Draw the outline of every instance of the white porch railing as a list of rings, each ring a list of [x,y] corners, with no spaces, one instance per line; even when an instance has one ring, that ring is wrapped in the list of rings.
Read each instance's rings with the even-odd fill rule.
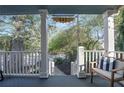
[[[105,51],[97,50],[86,50],[82,51],[84,52],[84,60],[85,66],[85,70],[88,74],[90,71],[90,67],[89,62],[93,61],[97,61],[100,60],[100,57],[105,54]],[[124,60],[124,52],[116,51],[112,51],[107,54],[112,53],[113,54],[113,58],[114,57],[117,59]]]
[[[120,51],[114,51],[113,54],[114,52],[114,57],[121,60],[124,60],[124,52]]]
[[[40,71],[40,66],[41,56],[41,52],[33,52],[17,51],[6,51],[4,52],[0,52],[0,68],[3,72],[4,75],[25,75],[23,76],[28,75],[28,76],[31,75],[39,75]]]
[[[41,52],[34,52],[18,51],[4,51],[0,52],[0,68],[3,72],[4,75],[11,75],[24,76],[28,75],[26,76],[38,75],[40,74]],[[90,69],[89,62],[99,60],[102,55],[104,55],[105,51],[93,50],[85,50],[83,51],[82,51],[84,56],[83,59],[84,57],[85,72],[88,73],[90,72]],[[113,53],[115,58],[124,60],[124,52],[116,51],[114,51],[110,53]],[[77,64],[78,66],[77,61],[75,64],[75,62],[71,64],[72,69],[70,70],[72,70],[72,74],[74,75],[78,72],[76,70],[78,69],[77,66],[78,68]],[[50,68],[51,67],[52,67],[52,64],[49,64],[49,72],[50,74],[54,72],[52,68],[50,70]]]
[[[81,55],[78,55],[82,57],[78,57],[84,60],[80,61],[85,64],[82,66],[84,66],[84,70],[86,73],[90,73],[90,64],[89,63],[93,61],[99,61],[102,56],[105,55],[105,51],[101,50],[82,50],[84,51],[80,51],[82,52]],[[117,59],[124,60],[124,52],[118,51],[111,51],[107,54],[112,54],[112,58],[113,57]],[[72,69],[72,76],[74,73],[74,76],[77,72],[78,73],[79,66],[80,67],[83,65],[79,65],[76,61],[75,63],[72,63],[71,69],[72,67],[71,71]],[[77,68],[75,71],[74,68],[77,67]]]
[[[90,67],[89,63],[92,61],[96,61],[99,60],[102,55],[104,55],[104,51],[99,50],[95,51],[97,50],[84,50],[84,62],[85,66],[85,70],[88,74],[90,71]]]

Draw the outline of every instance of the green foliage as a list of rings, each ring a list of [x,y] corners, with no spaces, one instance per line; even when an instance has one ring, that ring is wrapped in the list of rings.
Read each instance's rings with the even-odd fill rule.
[[[94,31],[93,33],[92,29],[97,26],[102,27],[99,29],[102,29],[103,21],[101,17],[102,16],[94,16],[93,15],[92,20],[87,20],[85,24],[86,25],[81,25],[84,24],[80,21],[84,19],[82,16],[79,21],[83,24],[79,24],[79,27],[80,31],[78,36],[77,31],[78,26],[76,26],[76,25],[70,28],[65,31],[60,31],[60,33],[55,36],[49,43],[49,52],[52,53],[57,53],[62,52],[66,53],[68,59],[74,60],[76,58],[76,54],[78,43],[83,46],[86,48],[84,49],[90,49],[99,48],[100,46],[99,42],[99,38],[95,38],[93,37]],[[13,29],[10,29],[11,35],[10,37],[12,37],[11,39],[7,39],[6,43],[7,42],[10,42],[7,40],[15,39],[20,37],[23,38],[24,42],[24,46],[25,50],[33,51],[34,50],[39,50],[40,48],[40,16],[34,15],[16,15],[12,16],[7,16],[7,17],[9,21],[7,23],[4,19],[3,22],[5,23],[1,23],[5,25],[9,24],[9,26]],[[6,45],[7,50],[10,50],[11,47],[7,46]],[[3,46],[5,43],[3,44],[3,41],[0,42]],[[2,49],[6,47],[1,46],[1,50]],[[4,26],[0,24],[1,28],[2,27]],[[1,32],[3,31],[2,29]],[[5,32],[5,29],[4,30]]]
[[[62,64],[64,61],[64,59],[60,57],[58,57],[54,58],[55,65],[56,64]]]
[[[52,55],[52,53],[55,54],[63,52],[66,54],[66,61],[68,62],[75,61],[77,54],[77,49],[78,43],[82,46],[86,47],[84,48],[90,50],[94,49],[98,49],[102,48],[100,46],[99,40],[100,38],[101,37],[97,35],[100,33],[99,30],[96,31],[97,33],[96,37],[94,37],[94,33],[92,29],[95,27],[100,27],[100,31],[102,32],[103,26],[103,20],[101,16],[96,16],[98,17],[95,17],[91,20],[87,22],[88,23],[82,26],[81,27],[81,23],[79,27],[78,26],[74,26],[70,28],[65,31],[61,32],[58,34],[53,38],[51,40],[49,43],[49,51]],[[76,32],[79,30],[80,30],[80,32]],[[101,20],[100,21],[100,22],[97,21]]]
[[[50,52],[54,51],[58,51],[62,50],[62,48],[66,45],[64,44],[68,44],[67,39],[67,34],[64,32],[57,34],[57,36],[50,41],[49,46],[49,50]]]
[[[4,35],[5,36],[0,36],[0,50],[9,51],[10,51],[11,47],[11,41],[12,37]]]
[[[74,62],[77,56],[77,48],[75,47],[71,47],[66,53],[65,51],[66,57],[66,61],[69,62]]]
[[[0,19],[2,20],[0,24],[1,28],[0,29],[0,34],[4,33],[4,35],[5,33],[7,37],[11,36],[11,40],[14,40],[19,38],[23,38],[24,44],[23,43],[24,50],[30,50],[28,51],[39,50],[40,48],[40,16],[36,15],[14,15],[10,16],[2,16],[6,18],[4,19]],[[6,50],[5,48],[11,48],[11,47],[4,45],[6,44],[2,42],[4,41],[0,41],[0,44],[1,42],[4,47],[4,51],[5,50]],[[10,31],[6,32],[8,29],[9,26],[9,30]],[[3,37],[3,35],[0,36],[2,39]],[[10,41],[10,39],[9,39],[6,41]],[[10,50],[12,49],[8,49]]]
[[[119,12],[120,10],[119,15],[118,14],[115,18],[115,32],[116,30],[115,35],[115,47],[117,51],[124,51],[124,41],[123,43],[124,39],[124,8],[120,8]]]

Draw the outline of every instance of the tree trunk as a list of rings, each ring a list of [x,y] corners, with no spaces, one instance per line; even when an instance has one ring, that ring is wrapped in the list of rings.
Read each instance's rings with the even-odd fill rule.
[[[12,47],[11,51],[16,51],[18,52],[12,52],[11,55],[11,64],[12,70],[10,70],[14,73],[21,73],[22,71],[23,66],[22,68],[23,60],[23,53],[18,51],[22,51],[24,50],[24,47],[23,38],[17,38],[13,40],[12,39],[11,45],[12,43]]]

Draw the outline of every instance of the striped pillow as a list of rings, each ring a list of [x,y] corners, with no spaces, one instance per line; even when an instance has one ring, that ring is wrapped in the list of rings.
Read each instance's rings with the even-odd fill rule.
[[[112,69],[115,69],[116,61],[114,58],[110,57],[102,57],[98,63],[98,68],[108,71],[112,71]]]

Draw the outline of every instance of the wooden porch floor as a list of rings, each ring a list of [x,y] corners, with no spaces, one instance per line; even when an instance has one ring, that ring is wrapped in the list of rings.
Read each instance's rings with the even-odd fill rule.
[[[2,81],[0,81],[0,87],[109,87],[109,82],[106,80],[102,79],[102,78],[97,76],[95,77],[94,78],[94,82],[92,85],[90,82],[90,77],[88,77],[85,79],[77,79],[77,77],[75,76],[51,76],[47,79],[41,79],[37,77],[7,77]],[[120,85],[116,84],[115,85],[116,87],[120,87]]]

